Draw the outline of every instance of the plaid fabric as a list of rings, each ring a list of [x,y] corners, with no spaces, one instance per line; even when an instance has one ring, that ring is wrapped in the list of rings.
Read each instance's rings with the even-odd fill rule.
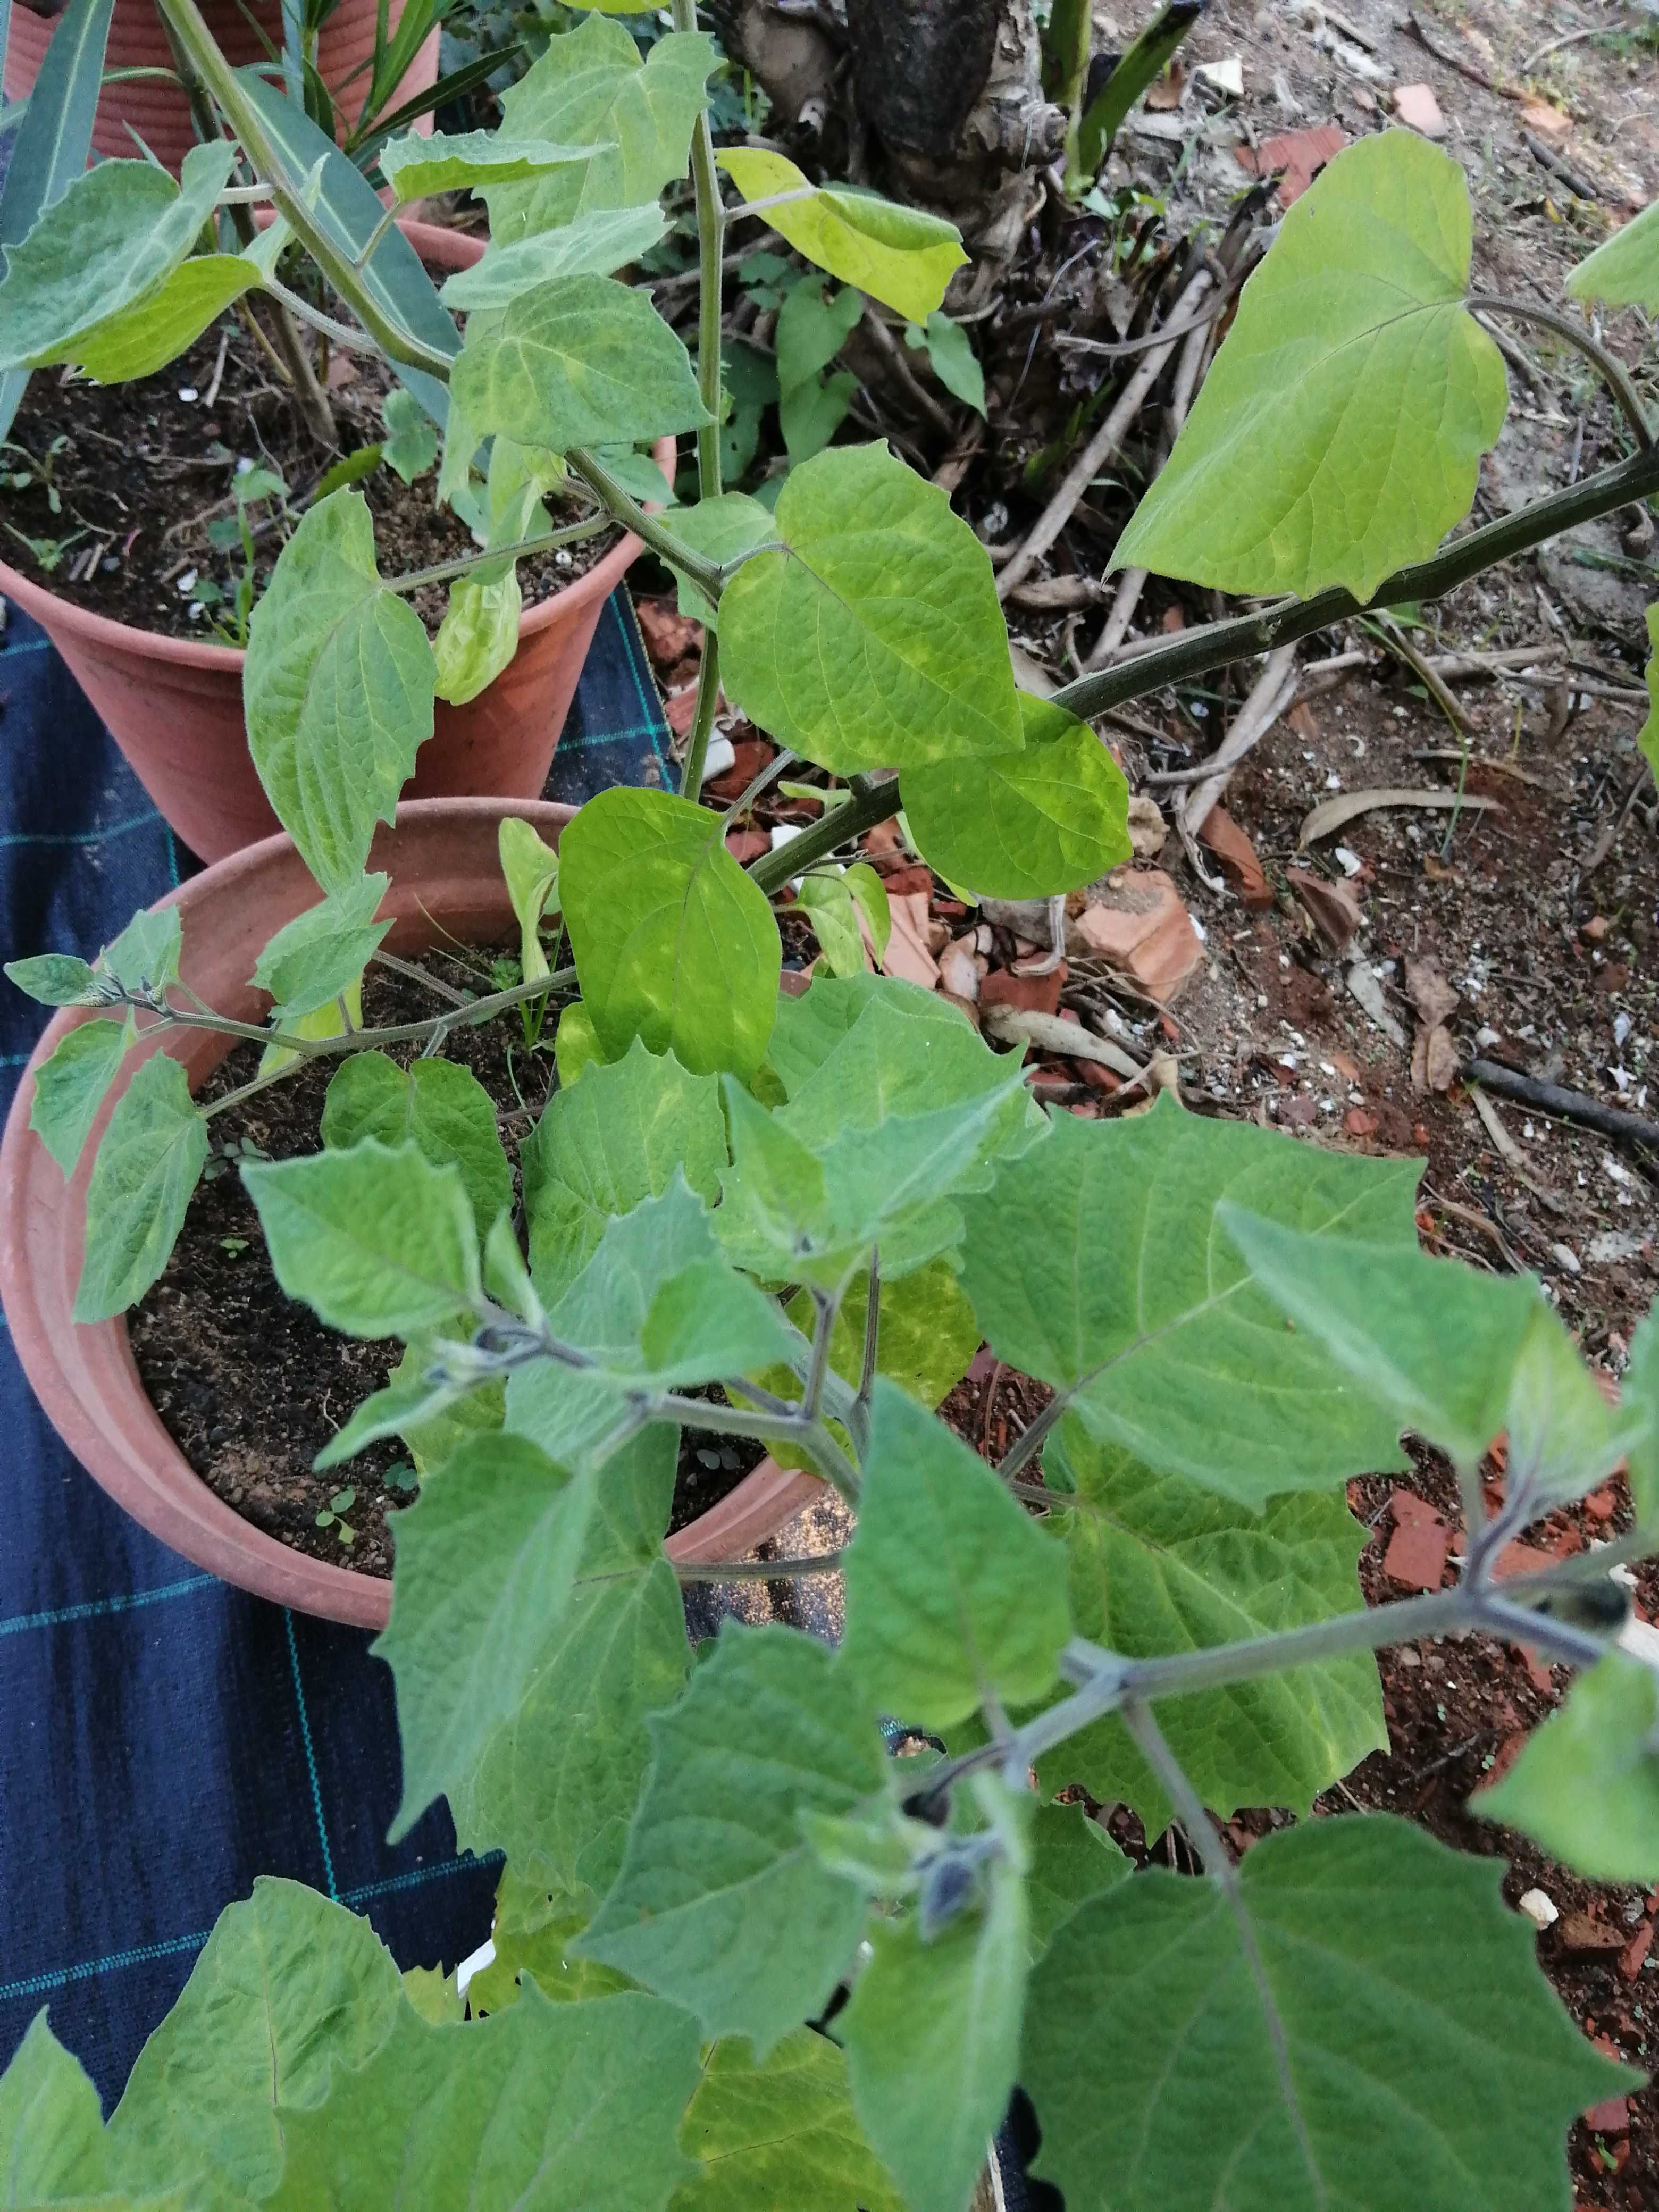
[[[496,1863],[458,1856],[447,1812],[436,1808],[397,1850],[384,1842],[401,1789],[392,1677],[363,1635],[269,1606],[194,1570],[126,1518],[78,1468],[39,1410],[0,1326],[0,1432],[6,1437],[0,1510],[0,2068],[40,2007],[112,2104],[146,2036],[175,1997],[219,1911],[265,1872],[302,1880],[367,1916],[403,1965],[455,1964],[488,1936]],[[48,947],[93,956],[132,914],[195,871],[41,633],[14,609],[0,659],[5,772],[0,779],[0,941],[7,958]],[[665,727],[626,594],[608,602],[546,793],[575,803],[611,783],[673,783]],[[5,1110],[47,1013],[0,978],[0,1113]]]

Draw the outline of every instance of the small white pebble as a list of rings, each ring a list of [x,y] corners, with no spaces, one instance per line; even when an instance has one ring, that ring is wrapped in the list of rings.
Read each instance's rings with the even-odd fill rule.
[[[1554,1243],[1550,1248],[1552,1255],[1565,1271],[1575,1277],[1582,1273],[1581,1262],[1571,1248],[1564,1243]]]
[[[735,764],[735,750],[732,740],[727,737],[715,732],[709,739],[705,763],[705,778],[709,779],[718,777]]]
[[[177,580],[177,588],[180,596],[188,597],[194,589],[198,580],[198,572],[194,568],[185,570]]]
[[[1519,1901],[1519,1911],[1528,1918],[1540,1933],[1551,1927],[1559,1917],[1559,1908],[1541,1889],[1533,1888],[1523,1894]]]
[[[192,386],[186,386],[179,388],[178,396],[180,402],[186,404],[195,403],[198,397],[198,388]]]
[[[1358,854],[1345,846],[1340,845],[1334,848],[1334,855],[1342,867],[1346,875],[1352,877],[1358,873],[1363,865]]]

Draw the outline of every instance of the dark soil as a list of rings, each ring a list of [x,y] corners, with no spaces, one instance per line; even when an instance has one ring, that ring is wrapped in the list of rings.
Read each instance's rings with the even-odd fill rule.
[[[393,1558],[389,1516],[416,1494],[408,1452],[398,1439],[374,1445],[342,1468],[319,1475],[311,1462],[361,1402],[386,1384],[403,1351],[399,1342],[365,1343],[335,1333],[276,1285],[256,1212],[236,1167],[246,1147],[279,1160],[316,1151],[325,1090],[338,1060],[319,1061],[213,1121],[214,1153],[166,1271],[127,1320],[140,1376],[166,1426],[198,1476],[246,1519],[295,1550],[374,1576],[389,1577]],[[450,1034],[448,1055],[469,1068],[496,1101],[510,1159],[543,1109],[556,1084],[550,1048],[527,1050],[516,1013]],[[763,1455],[749,1440],[684,1431],[672,1527],[678,1528],[718,1503]],[[427,1018],[438,1008],[435,996],[415,981],[372,967],[364,990],[364,1024],[379,1027]],[[428,968],[458,988],[489,989],[489,951],[428,953]],[[260,1048],[246,1044],[231,1053],[201,1091],[204,1101],[222,1097],[255,1073]],[[348,1487],[355,1495],[325,1527],[317,1520]],[[407,1066],[418,1047],[392,1047],[391,1055]]]

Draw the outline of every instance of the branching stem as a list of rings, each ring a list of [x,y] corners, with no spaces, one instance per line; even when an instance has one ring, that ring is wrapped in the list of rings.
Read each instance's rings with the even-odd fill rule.
[[[1609,350],[1598,343],[1580,321],[1540,303],[1510,296],[1474,294],[1466,303],[1476,314],[1508,315],[1547,330],[1574,348],[1591,363],[1608,387],[1642,451],[1651,452],[1656,442],[1644,409],[1627,372]]]
[[[468,1001],[453,1010],[419,1022],[370,1030],[359,1029],[349,1035],[326,1038],[309,1038],[290,1032],[264,1028],[213,1012],[199,1013],[169,1006],[158,1009],[144,1000],[125,1001],[163,1015],[163,1025],[211,1030],[268,1047],[276,1047],[307,1059],[326,1057],[403,1042],[417,1042],[444,1035],[453,1027],[474,1024],[518,1005],[575,986],[577,971],[572,966],[497,994]],[[219,1101],[216,1111],[231,1102]]]

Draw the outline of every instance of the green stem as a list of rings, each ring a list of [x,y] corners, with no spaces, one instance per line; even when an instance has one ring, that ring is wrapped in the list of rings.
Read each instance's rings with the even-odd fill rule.
[[[172,1025],[208,1030],[289,1051],[305,1059],[333,1056],[402,1042],[423,1042],[456,1027],[475,1024],[522,1003],[575,986],[577,971],[571,966],[505,991],[466,1002],[465,1006],[420,1022],[371,1030],[359,1030],[348,1036],[316,1039],[261,1027],[214,1013],[198,1014],[168,1006],[163,1010],[166,1021]]]
[[[705,767],[720,689],[718,635],[712,628],[705,628],[702,662],[693,721],[682,777],[681,795],[693,804],[700,803]]]
[[[726,217],[708,107],[705,104],[699,115],[692,137],[691,163],[698,234],[700,270],[699,382],[703,404],[711,419],[697,432],[700,498],[706,500],[719,496],[722,489],[722,414],[723,241]],[[696,31],[696,0],[672,0],[673,25],[677,32]],[[686,794],[695,799],[697,792],[690,789]]]
[[[395,222],[400,206],[395,198],[387,206],[361,252],[355,258],[353,266],[360,273],[365,270],[374,252]]]
[[[577,524],[456,558],[387,580],[386,588],[401,595],[410,593],[424,586],[466,574],[483,563],[510,557],[514,559],[585,540],[611,526],[615,519],[607,513]]]
[[[565,455],[569,470],[592,490],[611,514],[668,563],[689,578],[713,603],[718,603],[722,586],[720,568],[677,540],[656,518],[648,515],[605,468],[596,455],[586,448],[574,447]]]
[[[680,1582],[695,1583],[759,1583],[798,1579],[841,1571],[848,1554],[842,1549],[821,1555],[760,1561],[685,1563],[669,1558],[669,1562]]]
[[[870,828],[898,814],[902,804],[897,777],[880,781],[858,775],[852,779],[853,797],[847,804],[832,809],[795,839],[755,861],[748,871],[753,881],[770,897],[781,890],[791,879]]]
[[[1642,451],[1650,452],[1656,441],[1635,387],[1623,365],[1577,321],[1541,304],[1505,295],[1473,294],[1465,303],[1471,312],[1509,315],[1552,331],[1588,359],[1608,386]]]

